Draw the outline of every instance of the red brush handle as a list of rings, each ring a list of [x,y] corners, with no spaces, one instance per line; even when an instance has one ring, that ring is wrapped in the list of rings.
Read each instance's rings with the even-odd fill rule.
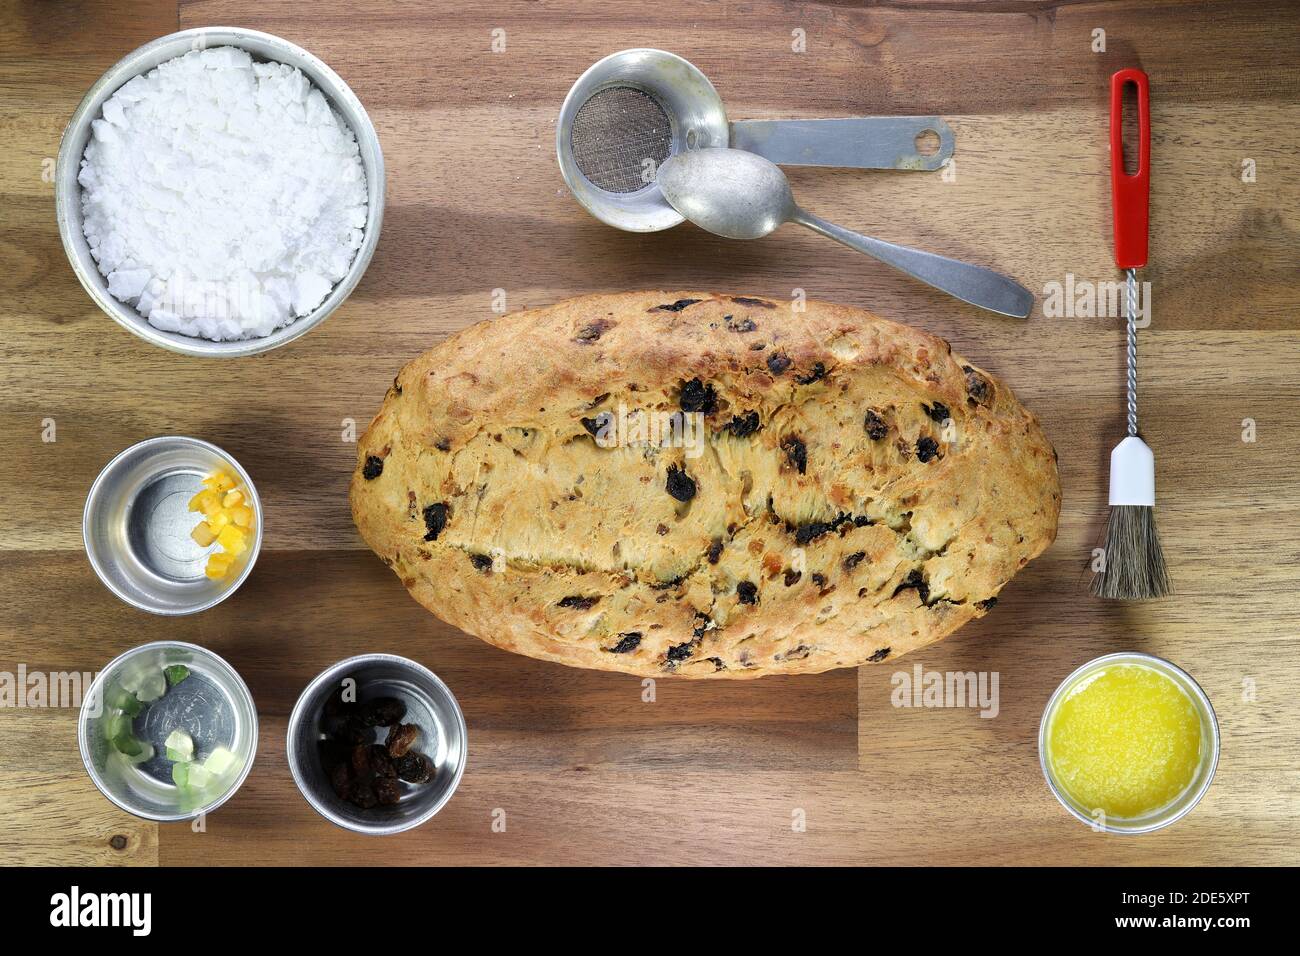
[[[1111,76],[1110,99],[1110,154],[1115,257],[1120,269],[1138,268],[1147,265],[1148,250],[1150,146],[1149,86],[1147,75],[1140,69],[1128,68],[1116,72]],[[1139,132],[1138,164],[1134,173],[1126,174],[1123,151],[1123,88],[1129,83],[1136,85]]]

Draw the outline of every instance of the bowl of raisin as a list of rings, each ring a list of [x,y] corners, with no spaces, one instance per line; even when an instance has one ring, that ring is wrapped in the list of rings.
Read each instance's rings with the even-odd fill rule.
[[[458,784],[466,762],[467,731],[462,711],[448,687],[430,670],[407,658],[386,654],[367,654],[340,661],[317,676],[300,695],[290,716],[285,750],[294,781],[310,805],[330,822],[347,829],[374,835],[396,834],[425,823],[449,801]]]

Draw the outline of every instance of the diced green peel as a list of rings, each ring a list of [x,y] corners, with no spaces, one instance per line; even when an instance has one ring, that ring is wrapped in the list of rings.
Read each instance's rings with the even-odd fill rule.
[[[135,717],[144,710],[144,705],[138,700],[134,694],[120,687],[113,687],[107,692],[105,702],[108,707],[117,709],[131,717]]]
[[[164,743],[167,759],[177,762],[189,762],[193,760],[194,754],[194,744],[192,738],[183,729],[176,729],[171,732]]]
[[[217,746],[203,763],[204,769],[214,777],[222,776],[232,769],[237,764],[238,759],[233,752],[223,746]]]
[[[190,671],[185,665],[175,664],[164,668],[164,674],[168,685],[175,686],[190,676]]]

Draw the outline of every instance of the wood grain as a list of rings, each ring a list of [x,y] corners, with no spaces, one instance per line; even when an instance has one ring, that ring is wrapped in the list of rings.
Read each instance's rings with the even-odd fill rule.
[[[1288,2],[901,2],[864,4],[503,2],[484,9],[441,2],[265,4],[251,0],[35,4],[0,1],[0,458],[0,669],[92,670],[138,642],[175,636],[210,646],[240,669],[260,705],[262,744],[248,783],[200,832],[134,821],[100,798],[79,766],[72,709],[0,711],[0,862],[244,863],[505,863],[1296,863],[1298,628],[1300,387],[1294,358],[1300,345],[1300,166],[1291,132],[1300,122],[1300,16]],[[1005,590],[996,611],[943,644],[884,667],[741,686],[658,681],[652,703],[634,678],[576,671],[507,655],[442,625],[417,607],[354,534],[344,495],[354,455],[347,423],[364,427],[399,365],[449,333],[491,315],[493,289],[504,289],[512,310],[590,291],[683,286],[848,302],[936,332],[1008,381],[1042,420],[1060,455],[1064,505],[1058,542]],[[177,28],[231,22],[284,35],[330,62],[364,101],[381,136],[389,177],[383,237],[368,273],[345,307],[308,337],[268,355],[223,365],[166,354],[122,332],[92,306],[65,263],[43,167],[83,92],[105,68],[137,45]],[[1027,323],[983,315],[814,236],[787,229],[759,243],[728,243],[688,226],[647,237],[614,232],[574,204],[554,166],[554,116],[571,82],[597,57],[637,44],[673,49],[709,73],[734,118],[936,112],[957,131],[956,176],[794,169],[789,175],[802,204],[845,225],[1005,270],[1039,293],[1056,281],[1113,281],[1105,140],[1107,75],[1119,66],[1142,65],[1153,88],[1152,324],[1141,336],[1143,430],[1158,455],[1161,528],[1178,596],[1141,607],[1098,603],[1085,594],[1085,565],[1104,523],[1106,456],[1122,430],[1122,334],[1113,319],[1033,315]],[[1215,703],[1224,736],[1219,773],[1202,807],[1175,827],[1134,841],[1100,837],[1068,818],[1042,783],[1035,742],[1042,706],[1060,679],[1090,656],[1128,647],[1165,655],[1192,671]],[[423,829],[379,843],[328,826],[298,796],[284,763],[283,726],[300,688],[329,662],[371,649],[407,654],[434,668],[460,696],[470,726],[470,765],[455,800]],[[194,434],[227,447],[253,473],[267,509],[265,551],[238,597],[196,618],[170,621],[133,612],[98,585],[81,552],[79,519],[86,490],[101,466],[126,444],[160,433]],[[925,670],[997,672],[1000,712],[893,707],[891,680],[919,663]],[[1106,30],[1107,52],[1090,51],[1093,29]],[[790,50],[793,30],[806,31],[807,53]],[[57,442],[42,442],[43,419],[57,422]],[[492,30],[505,29],[506,51],[491,52]]]

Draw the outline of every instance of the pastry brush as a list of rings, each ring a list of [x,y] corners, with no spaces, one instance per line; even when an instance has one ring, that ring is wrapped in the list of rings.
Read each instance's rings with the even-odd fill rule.
[[[1110,92],[1110,156],[1115,256],[1118,267],[1125,271],[1127,435],[1111,452],[1109,496],[1110,513],[1107,527],[1104,560],[1092,583],[1092,594],[1108,599],[1137,600],[1161,597],[1170,592],[1167,570],[1155,523],[1155,482],[1153,450],[1139,437],[1137,413],[1137,269],[1147,265],[1150,138],[1148,76],[1139,69],[1123,69],[1112,75]],[[1137,167],[1132,174],[1125,172],[1123,145],[1123,92],[1129,82],[1136,88],[1139,138]]]

